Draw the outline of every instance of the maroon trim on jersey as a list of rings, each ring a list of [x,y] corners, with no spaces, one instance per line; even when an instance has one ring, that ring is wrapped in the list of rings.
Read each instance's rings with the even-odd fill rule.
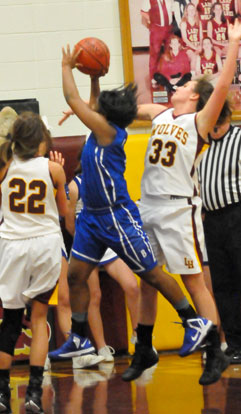
[[[197,235],[197,231],[196,224],[194,218],[194,217],[196,210],[197,206],[192,203],[192,199],[190,198],[188,198],[188,204],[192,206],[192,222],[193,232],[195,244],[196,249],[197,253],[199,259],[201,264],[203,263],[203,259],[202,250],[201,250]]]
[[[172,116],[174,120],[178,118],[178,117],[185,116],[190,114],[194,114],[192,113],[194,112],[184,113],[177,115],[174,114],[174,109],[172,115]],[[175,108],[170,108],[173,109]]]
[[[198,139],[198,145],[196,155],[197,155],[197,157],[200,152],[203,146],[203,145],[208,143],[208,141],[203,138],[199,133],[197,125],[197,116],[198,112],[196,112],[195,117],[195,125],[197,133]],[[201,148],[199,151],[200,146],[201,144]],[[196,157],[195,158],[196,160]]]

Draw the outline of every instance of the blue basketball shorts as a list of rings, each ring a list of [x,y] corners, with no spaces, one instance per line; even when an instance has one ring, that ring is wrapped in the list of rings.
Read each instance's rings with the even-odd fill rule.
[[[100,211],[92,211],[85,209],[80,213],[76,222],[76,230],[71,253],[74,258],[97,265],[108,247],[109,247],[132,269],[134,273],[139,274],[145,273],[155,267],[157,263],[148,238],[142,227],[142,223],[138,208],[132,200],[127,203],[123,204]]]

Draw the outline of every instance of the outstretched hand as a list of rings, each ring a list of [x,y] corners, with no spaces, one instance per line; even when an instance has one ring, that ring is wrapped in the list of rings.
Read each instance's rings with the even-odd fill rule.
[[[76,67],[80,67],[84,65],[81,65],[83,64],[77,63],[77,59],[80,54],[81,52],[82,54],[82,48],[79,48],[77,51],[75,47],[71,52],[69,43],[68,45],[67,43],[66,51],[64,47],[62,47],[62,66],[68,66],[72,69]]]
[[[50,151],[49,157],[51,161],[52,161],[59,164],[63,167],[65,163],[65,159],[63,157],[61,152],[55,151]]]
[[[241,37],[241,20],[237,18],[236,18],[234,22],[234,24],[229,24],[228,28],[228,32],[229,44],[232,41],[240,41]]]
[[[73,113],[72,109],[68,109],[70,110],[63,111],[63,115],[64,114],[60,120],[59,119],[58,125],[61,126],[65,120],[69,118],[69,116],[74,115],[74,111]]]

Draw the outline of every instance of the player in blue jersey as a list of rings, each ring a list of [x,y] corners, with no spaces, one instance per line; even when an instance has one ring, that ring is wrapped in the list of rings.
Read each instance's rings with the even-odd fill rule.
[[[187,355],[197,349],[213,325],[209,320],[199,317],[188,302],[175,279],[161,270],[158,266],[149,241],[143,229],[138,209],[129,196],[124,175],[126,160],[124,148],[127,137],[126,127],[133,121],[137,114],[136,91],[136,85],[130,84],[122,88],[100,92],[98,77],[91,77],[91,92],[89,105],[85,103],[80,96],[74,80],[72,69],[76,67],[76,54],[67,46],[63,51],[62,67],[63,85],[63,92],[66,100],[72,110],[87,127],[92,131],[84,148],[81,161],[83,169],[82,182],[82,197],[84,206],[76,224],[76,231],[73,244],[68,277],[72,315],[72,332],[66,344],[68,351],[75,355],[82,355],[92,352],[92,345],[86,337],[87,327],[87,312],[89,301],[89,292],[87,282],[88,277],[109,246],[127,263],[129,267],[147,283],[154,287],[174,306],[183,322],[185,329],[184,343],[182,349],[183,354]],[[137,329],[137,335],[138,339],[132,364],[122,376],[123,380],[130,381],[140,376],[143,371],[157,363],[159,357],[152,346],[152,337],[153,325],[149,325],[143,314]],[[186,324],[187,320],[194,320],[196,324]]]

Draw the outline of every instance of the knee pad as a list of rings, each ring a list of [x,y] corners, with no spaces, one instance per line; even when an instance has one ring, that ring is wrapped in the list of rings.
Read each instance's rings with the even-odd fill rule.
[[[14,355],[14,351],[18,338],[21,333],[22,327],[22,319],[24,311],[24,307],[20,309],[3,309],[3,320],[0,326],[0,333],[1,337],[0,346],[0,351],[4,352],[12,356]]]

